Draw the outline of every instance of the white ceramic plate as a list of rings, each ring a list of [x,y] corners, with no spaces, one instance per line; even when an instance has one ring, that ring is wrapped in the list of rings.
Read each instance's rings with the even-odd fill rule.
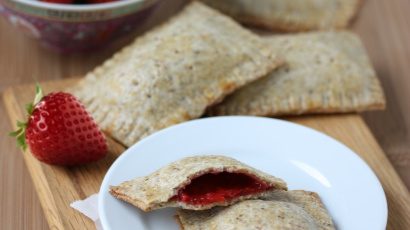
[[[265,118],[247,117],[221,117],[195,120],[168,128],[147,137],[130,148],[115,161],[105,176],[100,190],[99,201],[99,212],[104,230],[138,229],[179,229],[173,217],[175,210],[171,208],[145,213],[132,206],[114,198],[108,192],[109,186],[140,176],[144,176],[169,163],[184,157],[202,154],[216,154],[229,156],[285,180],[288,184],[289,189],[303,189],[317,192],[323,200],[333,219],[338,229],[368,229],[377,230],[385,229],[387,220],[387,204],[383,189],[375,175],[362,159],[348,148],[337,141],[312,129],[281,120]]]

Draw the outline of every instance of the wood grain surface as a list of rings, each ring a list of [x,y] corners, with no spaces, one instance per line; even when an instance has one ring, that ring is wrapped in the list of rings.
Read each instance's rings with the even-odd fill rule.
[[[122,146],[109,138],[109,155],[102,160],[85,166],[72,168],[51,166],[41,163],[27,151],[24,154],[27,167],[32,178],[48,222],[51,229],[81,229],[82,227],[93,228],[93,223],[81,214],[68,206],[73,201],[85,198],[99,191],[99,187],[106,172],[115,159],[126,149]],[[288,120],[314,128],[336,138],[351,148],[365,160],[375,172],[383,185],[389,203],[389,229],[410,229],[410,206],[410,196],[405,186],[372,135],[360,116],[356,114],[349,114],[345,115],[335,115],[309,116],[288,118]],[[33,96],[34,84],[13,87],[4,91],[4,102],[11,120],[22,119],[25,114],[25,105]],[[57,90],[61,90],[72,85],[78,79],[63,80],[41,83],[45,93]]]
[[[358,18],[352,29],[360,35],[367,49],[377,73],[386,94],[387,102],[387,107],[386,111],[365,113],[363,116],[366,122],[369,126],[391,161],[401,176],[408,188],[410,188],[410,76],[410,16],[409,12],[410,8],[410,1],[406,0],[366,0]]]
[[[363,115],[365,121],[371,130],[407,186],[410,187],[410,115],[410,79],[408,75],[410,71],[410,66],[407,62],[410,58],[410,18],[408,11],[410,7],[410,0],[366,0],[359,17],[353,26],[353,30],[357,32],[363,39],[386,93],[388,104],[387,110],[382,112],[371,112]],[[72,76],[81,76],[110,56],[116,50],[129,41],[134,35],[122,39],[101,51],[89,54],[75,55],[60,55],[44,49],[35,41],[25,37],[2,18],[0,20],[0,92],[8,87],[38,81],[62,79]],[[16,148],[14,143],[7,135],[7,131],[12,129],[7,118],[4,104],[0,100],[0,113],[2,118],[0,122],[0,182],[0,217],[1,229],[47,229],[48,225],[46,221],[28,171],[23,162],[23,154]],[[137,34],[165,19],[176,9],[182,0],[167,0],[158,10],[150,21],[141,30],[134,32]],[[394,222],[399,222],[395,229],[406,229],[404,224],[400,225],[401,220],[410,218],[408,212],[398,209],[392,211],[398,214],[389,218],[389,227]],[[394,204],[409,204],[407,199],[392,199],[393,191],[386,190],[390,206],[401,207]],[[302,120],[296,120],[329,133],[326,127],[312,119]],[[356,151],[368,144],[360,138],[353,140],[347,144]],[[342,129],[331,135],[339,139],[343,134]],[[349,120],[360,120],[360,127],[367,130],[359,118],[353,116]],[[367,150],[378,149],[377,144],[373,142]],[[389,169],[381,168],[387,175],[395,173]],[[324,118],[337,123],[337,116]],[[401,194],[408,193],[405,188],[398,187]],[[374,161],[373,157],[369,156],[366,161]],[[58,173],[63,173],[57,169],[53,169]]]
[[[32,178],[47,220],[51,229],[84,229],[94,229],[94,223],[69,206],[71,202],[79,199],[83,199],[99,190],[103,177],[111,164],[126,148],[110,139],[108,140],[109,152],[106,158],[95,163],[79,167],[61,167],[51,166],[41,163],[37,160],[27,151],[23,155],[25,159],[27,167]],[[24,118],[25,114],[24,107],[26,101],[30,101],[33,97],[31,90],[35,85],[27,85],[8,89],[4,93],[4,102],[8,112],[12,120]],[[72,84],[77,79],[69,79],[54,82],[49,84],[45,83],[41,84],[45,93],[57,90],[62,90]]]

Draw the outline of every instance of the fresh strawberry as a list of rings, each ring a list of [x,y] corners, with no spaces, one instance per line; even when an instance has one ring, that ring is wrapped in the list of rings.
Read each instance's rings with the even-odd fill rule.
[[[39,0],[42,2],[54,3],[63,4],[73,4],[74,2],[74,0]]]
[[[104,136],[90,115],[85,109],[83,105],[72,95],[64,92],[51,93],[42,98],[42,92],[41,87],[37,86],[34,103],[27,106],[27,110],[30,116],[27,123],[17,122],[18,130],[10,134],[17,137],[17,143],[25,149],[28,144],[33,155],[41,161],[49,164],[64,165],[77,165],[95,161],[104,157],[107,151],[107,144]]]

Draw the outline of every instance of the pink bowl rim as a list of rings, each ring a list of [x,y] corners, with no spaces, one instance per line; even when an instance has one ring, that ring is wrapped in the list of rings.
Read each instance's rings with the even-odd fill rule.
[[[50,3],[37,1],[33,0],[12,0],[14,1],[21,4],[28,5],[32,7],[40,8],[44,9],[48,9],[64,11],[73,11],[82,12],[100,10],[104,10],[116,8],[124,7],[128,5],[136,4],[146,2],[151,0],[122,0],[113,2],[94,4],[75,5],[69,4]]]

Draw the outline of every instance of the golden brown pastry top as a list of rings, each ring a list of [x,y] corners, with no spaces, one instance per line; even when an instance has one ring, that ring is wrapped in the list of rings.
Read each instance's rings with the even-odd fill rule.
[[[284,58],[286,64],[266,77],[249,84],[230,95],[220,104],[209,109],[209,113],[215,115],[230,115],[234,114],[266,116],[289,115],[312,113],[352,112],[384,108],[385,100],[383,91],[365,50],[359,38],[351,32],[345,31],[335,32],[314,32],[289,35],[268,36],[264,39]]]
[[[264,200],[248,200],[240,202],[228,207],[217,207],[209,210],[201,211],[177,210],[177,220],[183,230],[200,230],[204,229],[223,230],[233,229],[238,230],[331,230],[335,229],[331,218],[327,212],[320,199],[316,193],[304,191],[276,191],[264,197]]]
[[[130,146],[142,138],[160,129],[191,119],[200,117],[207,107],[219,101],[226,95],[238,88],[265,75],[277,67],[279,63],[272,50],[262,39],[243,28],[231,19],[200,3],[194,2],[187,6],[177,15],[161,26],[136,39],[133,43],[117,53],[110,59],[90,73],[77,85],[71,90],[84,103],[102,129],[124,145]]]
[[[179,189],[190,183],[191,179],[210,172],[214,173],[221,172],[240,172],[252,175],[273,187],[268,191],[277,190],[287,190],[286,183],[282,180],[246,165],[232,158],[223,156],[211,155],[204,155],[184,158],[167,165],[149,175],[124,182],[117,186],[113,186],[109,189],[111,194],[120,199],[126,201],[143,210],[148,211],[165,207],[181,207],[186,209],[199,210],[209,209],[214,206],[225,206],[236,202],[240,200],[260,197],[266,193],[259,193],[247,196],[242,196],[226,202],[218,203],[214,203],[207,205],[192,205],[170,199],[176,195]]]
[[[316,30],[336,28],[346,28],[359,9],[362,0],[256,0],[202,0],[207,4],[231,16],[237,20],[243,23],[254,26],[259,26],[267,29],[285,31],[291,31],[295,32],[299,31]]]

